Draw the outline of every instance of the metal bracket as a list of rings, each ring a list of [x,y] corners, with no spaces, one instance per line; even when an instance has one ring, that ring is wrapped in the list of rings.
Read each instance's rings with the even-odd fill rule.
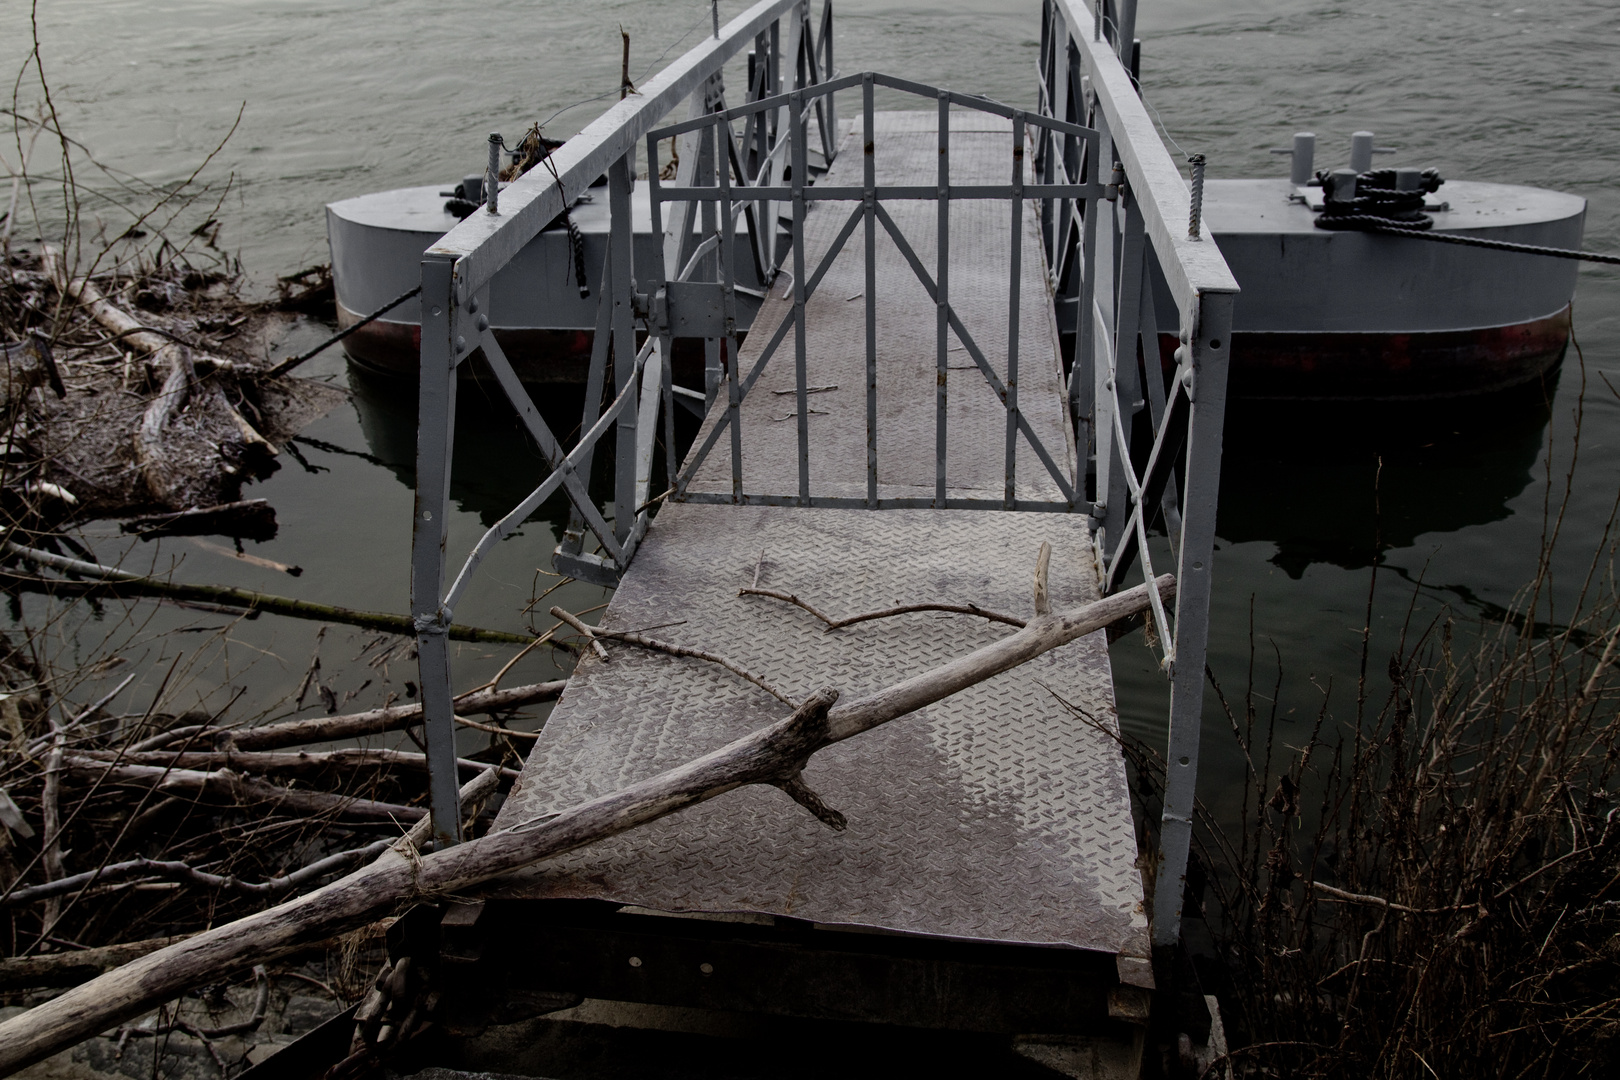
[[[589,554],[566,552],[560,544],[553,554],[553,565],[556,572],[567,577],[608,588],[615,588],[619,585],[620,569],[610,558]]]
[[[730,331],[725,314],[725,286],[719,283],[669,281],[665,288],[665,314],[670,336],[686,338],[714,338],[727,336]]]

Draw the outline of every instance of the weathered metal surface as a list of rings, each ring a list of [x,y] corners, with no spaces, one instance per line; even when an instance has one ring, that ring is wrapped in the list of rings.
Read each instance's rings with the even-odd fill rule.
[[[761,912],[834,925],[974,940],[1076,947],[1145,957],[1147,930],[1123,763],[1112,734],[1117,728],[1106,645],[1100,633],[814,758],[805,779],[851,821],[847,832],[833,833],[774,789],[742,790],[538,868],[511,891],[517,896],[606,899],[664,911]],[[1027,615],[1034,550],[1043,538],[1053,543],[1052,603],[1073,606],[1096,595],[1089,534],[1079,515],[799,509],[673,505],[661,512],[604,618],[604,625],[628,629],[657,626],[656,636],[722,653],[797,696],[827,684],[857,696],[969,651],[1007,632],[978,619],[923,612],[828,632],[810,614],[772,599],[736,596],[758,573],[761,586],[791,591],[834,616],[925,601],[967,602]],[[496,825],[511,824],[648,777],[784,715],[783,704],[711,664],[610,646],[611,663],[585,658],[549,721]],[[1059,696],[1084,710],[1089,722],[1063,708]]]
[[[1573,260],[1428,242],[1397,236],[1314,228],[1315,212],[1287,197],[1294,187],[1286,177],[1270,179],[1209,180],[1205,191],[1204,221],[1244,291],[1234,310],[1234,331],[1296,334],[1423,333],[1486,329],[1547,318],[1567,307],[1574,293],[1580,264]],[[1587,201],[1579,196],[1525,186],[1449,180],[1437,194],[1451,209],[1432,212],[1435,231],[1570,249],[1581,247]],[[1175,333],[1177,316],[1162,278],[1156,282],[1160,332]]]
[[[740,406],[743,491],[794,496],[800,489],[798,422],[807,425],[808,477],[811,497],[867,496],[867,339],[876,337],[876,451],[879,498],[935,495],[938,308],[896,244],[881,229],[875,233],[876,320],[867,325],[866,231],[857,229],[839,251],[816,292],[805,303],[806,368],[808,415],[797,416],[794,346],[785,340]],[[949,294],[952,307],[1002,379],[1006,377],[1012,213],[1006,200],[886,202],[885,207],[915,252],[937,251],[940,221],[949,221]],[[1019,406],[1030,427],[1073,485],[1074,441],[1064,415],[1063,378],[1035,214],[1020,221]],[[959,340],[946,334],[945,474],[947,495],[1002,500],[1007,482],[1004,459],[1007,412]],[[1012,123],[989,114],[954,112],[950,114],[949,175],[951,186],[1007,182],[1013,165]],[[875,113],[875,183],[895,184],[937,172],[942,161],[936,114]],[[850,219],[851,203],[815,203],[804,216],[804,265],[814,269]],[[737,367],[747,373],[782,320],[793,312],[797,286],[783,282],[761,307]],[[1018,437],[1015,495],[1024,500],[1060,501],[1065,497],[1026,438]],[[729,494],[733,488],[730,440],[722,437],[693,480],[690,491]],[[817,186],[861,185],[866,158],[854,151],[840,154]],[[700,446],[725,413],[716,409],[697,438]],[[865,142],[858,127],[845,140],[845,150]]]

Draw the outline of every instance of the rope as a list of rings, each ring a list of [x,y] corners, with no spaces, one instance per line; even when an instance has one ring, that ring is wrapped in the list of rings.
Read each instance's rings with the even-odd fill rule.
[[[1564,249],[1451,234],[1427,232],[1401,222],[1370,218],[1370,223],[1366,231],[1397,235],[1438,242],[1609,264],[1620,264],[1620,255]]]
[[[1610,264],[1620,264],[1620,255],[1580,251],[1461,235],[1431,232],[1434,220],[1422,211],[1425,195],[1435,192],[1445,182],[1435,169],[1423,170],[1419,187],[1414,190],[1397,190],[1395,169],[1380,169],[1359,174],[1355,179],[1355,198],[1349,201],[1335,201],[1332,196],[1338,178],[1329,172],[1317,172],[1317,178],[1324,190],[1324,208],[1314,223],[1318,228],[1382,233],[1451,244]]]
[[[306,352],[284,360],[273,366],[266,372],[267,376],[274,377],[283,375],[377,319],[383,315],[421,292],[421,286],[417,286],[387,303],[369,315]]]
[[[1435,169],[1423,170],[1418,187],[1410,190],[1398,190],[1396,171],[1392,169],[1365,171],[1354,178],[1352,200],[1334,199],[1339,178],[1332,173],[1318,172],[1317,177],[1324,191],[1324,209],[1315,220],[1316,227],[1331,230],[1367,230],[1374,227],[1391,226],[1407,231],[1432,229],[1433,219],[1422,212],[1426,197],[1445,183]]]

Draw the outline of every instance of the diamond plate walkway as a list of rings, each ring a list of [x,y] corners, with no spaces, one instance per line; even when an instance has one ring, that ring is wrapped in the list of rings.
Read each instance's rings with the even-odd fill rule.
[[[1100,632],[925,710],[816,755],[805,779],[850,821],[847,832],[833,833],[775,789],[743,789],[528,872],[507,894],[517,898],[590,898],[668,912],[757,913],[837,927],[972,941],[1094,950],[1116,955],[1125,982],[1146,982],[1148,930],[1105,640]],[[970,617],[921,612],[829,632],[806,611],[737,590],[752,583],[794,593],[835,617],[911,602],[969,602],[1022,617],[1030,613],[1030,575],[1039,542],[1051,541],[1053,605],[1073,607],[1098,595],[1085,516],[988,510],[783,508],[676,503],[661,510],[602,620],[617,630],[657,627],[656,637],[724,654],[796,696],[828,684],[858,696],[1003,637],[1009,628]],[[710,664],[610,645],[611,661],[583,658],[500,814],[501,826],[610,791],[696,757],[785,714],[778,700]],[[807,308],[810,383],[837,387],[810,396],[815,492],[865,495],[865,368],[864,253],[856,234]],[[888,492],[931,494],[934,471],[935,306],[880,232],[880,486]],[[1009,242],[1006,203],[952,203],[952,294],[985,354],[1004,363]],[[1020,397],[1031,425],[1047,447],[1067,446],[1062,377],[1033,213],[1025,213]],[[967,369],[949,398],[951,492],[1002,497],[1005,411],[979,375]],[[748,490],[796,491],[797,467],[793,396],[757,392],[744,399],[742,435]],[[1012,135],[992,117],[973,115],[952,130],[952,183],[1001,181]],[[879,113],[877,158],[915,184],[937,168],[932,115]],[[932,250],[936,203],[892,203],[896,221],[919,252]],[[807,263],[813,265],[848,209],[815,206],[805,218]],[[1022,446],[1017,467],[1018,498],[1059,498],[1043,464]],[[788,310],[775,288],[740,356],[742,371]],[[731,469],[723,438],[692,490],[730,491]],[[823,183],[859,183],[859,152],[841,154]],[[791,360],[761,377],[762,391],[792,386]]]

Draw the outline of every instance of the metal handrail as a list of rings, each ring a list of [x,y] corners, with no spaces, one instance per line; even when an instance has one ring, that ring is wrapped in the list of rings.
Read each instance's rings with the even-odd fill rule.
[[[1146,578],[1153,576],[1149,529],[1162,512],[1179,581],[1173,621],[1157,602],[1151,609],[1171,687],[1165,781],[1152,922],[1156,947],[1177,942],[1195,793],[1232,306],[1239,289],[1215,242],[1192,227],[1193,205],[1187,182],[1163,145],[1127,66],[1134,50],[1135,0],[1096,0],[1093,9],[1076,0],[1044,0],[1040,60],[1040,110],[1099,129],[1105,154],[1053,137],[1037,147],[1038,169],[1044,181],[1109,178],[1110,198],[1099,214],[1060,198],[1048,199],[1042,211],[1050,267],[1076,342],[1070,392],[1078,430],[1094,453],[1090,473],[1095,492],[1093,527],[1104,591],[1116,591],[1139,562]],[[1165,387],[1154,296],[1155,271],[1174,302],[1180,332],[1173,377]],[[1146,456],[1136,453],[1135,416],[1145,409],[1153,439]]]

